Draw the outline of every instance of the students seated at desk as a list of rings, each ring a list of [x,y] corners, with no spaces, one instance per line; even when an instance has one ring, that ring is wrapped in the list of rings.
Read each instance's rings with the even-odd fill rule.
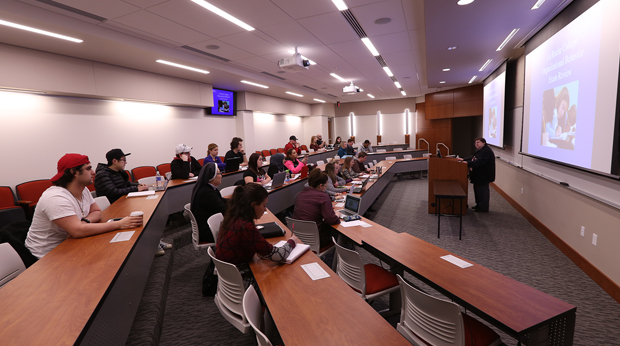
[[[265,172],[262,168],[262,155],[257,153],[253,153],[250,157],[248,164],[248,168],[243,174],[244,185],[252,182],[257,183],[264,185],[270,182],[271,178]]]
[[[295,135],[291,135],[289,139],[289,143],[286,144],[283,151],[288,152],[289,149],[294,149],[297,153],[299,156],[301,153],[301,149],[297,142],[297,139]]]
[[[125,154],[121,149],[112,149],[106,153],[107,164],[99,163],[97,167],[94,182],[97,196],[106,196],[110,203],[114,203],[119,198],[131,192],[144,191],[148,189],[148,186],[144,184],[141,185],[136,182],[130,182],[128,174],[124,171],[127,161],[126,156],[130,156],[130,153]]]
[[[198,161],[194,157],[190,155],[191,153],[192,147],[187,146],[184,144],[179,144],[176,148],[176,157],[172,160],[170,168],[171,168],[171,179],[187,179],[198,175],[202,167]]]
[[[281,153],[277,153],[273,155],[272,155],[270,159],[270,162],[267,173],[272,180],[273,176],[278,173],[283,172],[287,169],[284,165],[284,163],[285,155]]]
[[[339,224],[340,220],[334,211],[331,199],[326,193],[328,176],[327,174],[318,169],[313,169],[308,176],[308,186],[296,195],[293,217],[295,219],[306,221],[312,221],[316,223],[319,230],[320,247],[323,248],[331,243],[332,231],[331,225]]]
[[[344,187],[347,182],[335,173],[340,169],[340,165],[338,160],[333,160],[325,166],[325,172],[328,177],[327,183],[327,187],[326,191],[330,196],[334,196],[339,193],[343,193],[347,192],[348,188]]]
[[[322,136],[321,134],[317,134],[316,137],[316,144],[320,147],[318,148],[323,148],[325,147],[327,143],[323,141]]]
[[[231,149],[226,153],[224,163],[229,159],[233,158],[237,158],[241,161],[240,166],[247,166],[248,163],[246,155],[243,150],[242,139],[238,137],[234,137],[230,144]]]
[[[310,149],[312,149],[316,151],[317,151],[322,148],[321,147],[317,142],[317,138],[316,136],[312,136],[311,138],[310,145]]]
[[[343,178],[348,181],[358,177],[359,173],[354,172],[352,168],[352,164],[353,158],[354,157],[350,156],[346,158],[342,167],[341,173]]]
[[[215,241],[211,230],[207,222],[210,217],[215,214],[220,213],[224,214],[227,208],[227,200],[221,196],[220,192],[216,187],[221,184],[222,174],[214,162],[208,162],[203,167],[198,177],[199,177],[193,189],[191,197],[191,210],[196,220],[199,231],[199,243],[214,243]]]
[[[341,145],[342,141],[341,136],[337,136],[334,143],[333,147],[335,148],[339,148]]]
[[[26,238],[25,245],[35,257],[40,259],[69,237],[80,238],[117,230],[139,227],[142,223],[142,217],[125,217],[118,221],[106,222],[100,222],[102,215],[101,210],[94,200],[87,186],[93,183],[94,172],[87,156],[78,154],[66,154],[57,162],[58,173],[50,179],[54,185],[43,192],[36,207],[31,225]]]
[[[262,258],[266,258],[276,262],[284,262],[298,241],[296,236],[291,236],[283,247],[275,247],[263,238],[253,221],[260,219],[265,212],[268,199],[268,192],[262,187],[257,184],[248,184],[244,186],[238,186],[234,191],[228,203],[228,207],[220,227],[215,252],[216,258],[232,264],[246,266],[255,254]]]
[[[342,158],[343,157],[347,155],[348,155],[347,150],[347,145],[345,142],[341,142],[338,150],[337,155]]]
[[[204,158],[203,165],[207,163],[207,162],[211,162],[216,163],[219,171],[221,172],[225,172],[225,168],[226,164],[222,162],[218,155],[219,151],[217,144],[213,143],[212,143],[208,145],[208,155]]]
[[[347,141],[347,145],[346,149],[347,155],[355,155],[355,148],[353,147],[354,143],[354,140],[351,138],[350,137]]]
[[[364,163],[367,159],[367,154],[364,152],[360,152],[357,157],[353,160],[351,167],[354,173],[366,173],[369,171],[364,165]]]
[[[360,152],[371,153],[373,152],[373,149],[370,141],[369,140],[365,140],[362,145],[359,146],[357,150],[359,155]]]
[[[296,157],[298,157],[298,153],[293,149],[289,149],[286,153],[286,157],[284,162],[284,166],[293,174],[296,174],[301,172],[302,168],[306,165],[307,161],[307,157],[304,157],[301,161]]]

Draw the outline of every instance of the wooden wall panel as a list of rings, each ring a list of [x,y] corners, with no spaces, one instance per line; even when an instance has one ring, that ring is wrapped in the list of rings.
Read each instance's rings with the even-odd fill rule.
[[[426,119],[441,119],[450,118],[454,116],[454,106],[453,102],[448,104],[444,104],[432,106],[427,106],[426,113]]]
[[[435,152],[436,143],[443,143],[450,148],[450,152],[453,152],[452,143],[452,119],[442,119],[432,120],[425,117],[426,113],[426,108],[425,103],[420,103],[416,105],[418,114],[417,121],[417,127],[416,140],[422,138],[429,142],[430,146],[429,150],[432,154]],[[424,144],[421,144],[422,148],[424,148]],[[417,148],[417,143],[414,144]]]
[[[471,86],[429,94],[425,96],[426,112],[427,119],[439,119],[459,117],[480,116],[483,112],[483,87],[482,84]]]
[[[463,117],[478,116],[482,116],[483,106],[483,99],[477,100],[454,103],[454,108],[453,117]]]
[[[432,107],[437,105],[446,104],[450,104],[454,102],[454,94],[452,89],[447,91],[443,91],[425,95],[425,103],[427,107]]]
[[[476,85],[455,89],[451,90],[454,95],[454,103],[461,102],[477,100],[483,100],[483,85],[481,84]]]

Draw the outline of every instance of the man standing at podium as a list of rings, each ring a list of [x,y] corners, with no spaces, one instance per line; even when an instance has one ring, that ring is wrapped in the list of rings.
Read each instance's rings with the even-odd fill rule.
[[[489,183],[494,182],[495,178],[495,155],[491,148],[486,144],[486,140],[480,137],[475,139],[475,146],[478,150],[471,157],[463,159],[459,158],[458,161],[463,161],[467,162],[470,172],[470,178],[471,182],[474,186],[475,199],[476,205],[472,208],[477,212],[489,212],[489,202],[490,196]]]

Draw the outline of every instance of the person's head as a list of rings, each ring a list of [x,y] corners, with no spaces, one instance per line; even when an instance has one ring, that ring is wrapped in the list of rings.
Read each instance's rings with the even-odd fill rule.
[[[351,168],[351,164],[353,160],[353,157],[350,156],[346,158],[343,165],[343,169],[349,169]]]
[[[340,145],[340,144],[342,141],[341,136],[337,136],[335,140],[335,145]]]
[[[569,92],[567,88],[563,87],[560,91],[556,98],[556,106],[558,118],[559,118],[563,117],[568,109],[570,102]]]
[[[366,149],[367,148],[370,146],[371,142],[369,140],[365,140],[363,143],[363,145]]]
[[[297,143],[297,139],[295,135],[292,135],[289,137],[289,141],[292,145],[296,145]]]
[[[224,236],[233,222],[239,220],[249,222],[253,222],[254,219],[260,219],[266,210],[266,206],[268,201],[268,192],[261,185],[252,183],[244,186],[237,186],[234,191],[228,203],[227,209],[222,222],[218,236],[219,239]]]
[[[354,143],[354,139],[350,138],[347,140],[347,145],[350,146],[352,146]]]
[[[286,169],[283,163],[285,158],[285,155],[281,153],[275,153],[277,154],[273,154],[270,159],[270,165],[274,165],[278,168],[278,172],[281,172],[285,170]]]
[[[199,190],[201,186],[210,184],[214,186],[217,186],[221,184],[222,174],[219,170],[216,163],[211,162],[207,162],[201,169],[196,183],[193,188],[191,196],[191,203],[195,203],[194,199],[198,190]]]
[[[332,161],[325,165],[325,173],[327,174],[334,184],[337,183],[337,179],[336,174],[338,168],[336,166],[337,162],[336,160],[332,160]]]
[[[56,186],[67,188],[70,183],[78,183],[79,185],[86,186],[91,184],[95,173],[93,170],[88,157],[80,154],[68,153],[59,159],[57,166],[57,174],[51,178],[52,183]]]
[[[248,168],[253,171],[253,172],[258,174],[259,170],[262,166],[262,155],[257,153],[253,153],[248,160]]]
[[[177,157],[179,157],[183,154],[185,154],[190,155],[191,153],[192,147],[190,147],[184,144],[178,144],[175,150]]]
[[[317,138],[316,136],[312,136],[311,139],[310,143],[312,144],[310,145],[316,145],[316,138]]]
[[[208,145],[208,155],[214,158],[219,155],[219,148],[216,143],[212,143]]]
[[[242,144],[243,140],[242,139],[238,137],[234,137],[231,142],[230,144],[231,150],[233,150],[237,152],[241,150],[242,148]]]
[[[477,138],[476,138],[474,143],[476,148],[479,150],[480,149],[485,145],[486,145],[486,140],[484,138],[480,137],[479,137]]]
[[[366,161],[367,157],[367,153],[365,152],[360,152],[358,155],[358,160],[360,163],[364,163]]]
[[[346,149],[347,147],[347,143],[345,142],[341,142],[340,145],[341,148]]]
[[[317,140],[322,140],[322,135],[321,134],[317,134],[316,136]]]
[[[577,107],[575,104],[568,109],[568,122],[570,126],[574,126],[576,123],[577,111]]]
[[[124,170],[126,165],[126,156],[128,156],[132,153],[125,153],[120,149],[116,148],[111,150],[106,153],[107,164],[110,169],[117,171]]]
[[[287,150],[286,155],[286,160],[290,160],[293,161],[298,158],[296,157],[298,156],[296,150],[292,148],[291,148]]]
[[[328,179],[328,177],[326,173],[321,171],[320,169],[315,169],[310,172],[310,173],[308,177],[308,182],[309,186],[313,188],[324,192],[327,188],[326,184]]]

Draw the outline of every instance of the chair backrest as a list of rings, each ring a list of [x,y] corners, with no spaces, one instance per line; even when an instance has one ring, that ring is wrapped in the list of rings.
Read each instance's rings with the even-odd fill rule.
[[[14,194],[12,190],[9,186],[0,186],[0,209],[7,208],[15,207],[16,205],[16,199]]]
[[[0,288],[13,279],[26,269],[24,264],[19,255],[9,243],[0,243]]]
[[[334,157],[335,160],[340,160],[340,156],[337,155],[335,156]]]
[[[322,160],[318,160],[316,163],[317,166],[323,165],[326,163]]]
[[[389,144],[398,144],[398,142],[396,141],[390,141]]]
[[[234,191],[234,189],[238,186],[231,186],[224,188],[220,190],[220,193],[222,197],[225,197],[231,195]]]
[[[398,159],[394,156],[389,156],[391,157],[386,157],[385,160],[394,160]]]
[[[51,180],[47,179],[37,180],[22,183],[16,186],[16,190],[19,200],[30,201],[30,205],[36,204],[44,191],[48,188],[52,186]]]
[[[305,150],[301,150],[301,154],[304,155],[308,154],[307,153],[307,151]]]
[[[141,178],[154,176],[156,175],[156,171],[155,167],[151,166],[140,166],[142,167],[137,167],[133,169],[132,170],[133,180],[138,182]]]
[[[88,190],[91,192],[95,191],[96,190],[95,187],[94,183],[90,183],[92,184],[87,185]]]
[[[262,331],[260,327],[263,321],[263,317],[262,306],[259,298],[253,286],[251,284],[246,291],[243,298],[243,309],[244,313],[250,324],[255,332],[257,341],[259,346],[272,346],[272,344]]]
[[[191,211],[191,203],[186,203],[188,204],[185,204],[184,208],[188,213],[190,218],[190,222],[192,231],[192,244],[195,250],[198,250],[205,246],[200,246],[199,241],[199,229],[195,218],[192,212]],[[213,244],[208,244],[211,245]]]
[[[308,147],[305,145],[301,145],[301,150],[308,152],[306,151],[308,151]]]
[[[278,148],[277,151],[279,153],[285,153],[285,152],[284,148]]]
[[[336,247],[337,264],[336,269],[336,273],[350,286],[356,289],[362,296],[365,300],[366,282],[364,265],[358,252],[344,248],[334,240],[334,243]]]
[[[318,228],[315,222],[311,221],[304,221],[286,217],[287,227],[305,244],[310,246],[310,250],[317,254],[320,252],[320,241]]]
[[[127,173],[128,177],[128,180],[131,182],[133,182],[133,178],[130,171],[126,170],[123,170]]]
[[[310,149],[311,150],[309,151],[313,153],[317,151],[314,149]]]
[[[208,253],[214,263],[217,270],[218,276],[217,298],[227,309],[233,312],[242,318],[242,323],[247,323],[247,319],[243,311],[242,302],[245,290],[243,280],[236,266],[232,264],[222,261],[216,258],[214,253],[213,247],[209,247]]]
[[[171,164],[169,163],[164,163],[159,165],[156,168],[158,172],[159,170],[160,175],[165,176],[165,175],[167,172],[171,172]]]
[[[377,163],[377,160],[373,160],[374,165],[377,165],[378,161]]]
[[[386,149],[377,149],[377,153],[385,153],[386,151]]]
[[[366,165],[370,168],[371,166],[372,168],[374,164],[371,162],[370,162]]]
[[[99,196],[101,197],[96,197],[94,200],[101,209],[102,211],[109,207],[110,205],[110,203],[107,197],[105,196]]]
[[[271,156],[272,155],[273,155],[279,152],[278,151],[277,149],[270,149]]]
[[[397,147],[398,148],[394,148],[393,151],[403,151],[403,148]]]
[[[222,213],[217,213],[211,216],[210,216],[207,222],[212,233],[214,241],[217,241],[218,236],[221,223],[222,222],[224,217]]]
[[[199,159],[197,161],[201,164],[199,165],[204,166],[204,158]]]
[[[400,275],[397,275],[400,285],[402,301],[401,310],[401,319],[397,327],[398,331],[410,341],[414,344],[430,344],[440,346],[460,346],[465,345],[464,337],[463,320],[459,306],[452,302],[436,298],[426,294],[409,285]],[[425,341],[426,342],[420,342],[419,338]]]
[[[269,157],[270,155],[271,157],[271,152],[268,150],[262,150],[262,156],[265,158]]]
[[[402,156],[404,157],[402,158],[407,159],[412,159],[412,155],[408,154],[406,154]]]
[[[150,177],[145,177],[138,179],[138,183],[140,184],[153,185],[156,183],[156,177],[154,176],[148,176]]]

